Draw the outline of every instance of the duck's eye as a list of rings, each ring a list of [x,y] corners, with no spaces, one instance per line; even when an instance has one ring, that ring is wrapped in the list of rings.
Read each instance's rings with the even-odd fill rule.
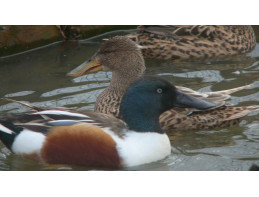
[[[161,94],[163,91],[161,88],[158,88],[157,91],[157,93]]]

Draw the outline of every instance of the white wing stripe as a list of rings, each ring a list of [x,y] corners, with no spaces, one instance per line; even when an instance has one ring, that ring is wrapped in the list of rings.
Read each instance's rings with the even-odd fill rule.
[[[15,133],[13,131],[7,128],[1,124],[0,125],[0,131],[4,132],[8,134],[10,134]]]
[[[69,112],[56,110],[45,110],[47,111],[42,111],[34,113],[32,114],[47,115],[61,115],[72,116],[79,117],[88,118],[88,116],[82,114]]]

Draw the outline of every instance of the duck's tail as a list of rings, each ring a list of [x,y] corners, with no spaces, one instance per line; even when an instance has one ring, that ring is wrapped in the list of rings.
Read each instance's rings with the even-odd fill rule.
[[[235,88],[225,90],[212,92],[215,93],[227,95],[229,95],[239,91],[250,87],[253,86],[253,82],[252,84],[242,86]]]
[[[11,123],[12,122],[4,121],[0,120],[0,139],[6,146],[8,148],[11,150],[12,145],[16,136],[24,129],[22,128],[17,126]]]
[[[249,106],[247,107],[249,111],[250,109],[250,112],[257,111],[259,111],[259,105],[252,105],[254,106]]]
[[[39,159],[39,153],[45,139],[45,135],[39,132],[35,132],[31,130],[22,127],[14,124],[8,121],[6,121],[0,120],[0,139],[6,147],[12,151],[14,153],[18,155],[22,155],[33,159]]]

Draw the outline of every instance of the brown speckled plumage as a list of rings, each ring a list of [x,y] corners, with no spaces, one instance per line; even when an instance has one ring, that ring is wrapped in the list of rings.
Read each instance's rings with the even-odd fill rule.
[[[190,115],[186,115],[182,110],[176,111],[178,110],[171,110],[164,113],[160,116],[160,123],[162,127],[166,130],[179,130],[202,129],[206,129],[223,128],[232,126],[236,125],[240,122],[242,117],[246,115],[252,111],[259,110],[259,106],[244,106],[240,107],[228,106],[225,105],[214,109],[203,111],[198,111],[194,112]]]
[[[123,37],[117,37],[114,39],[109,40],[109,42],[105,42],[99,50],[97,54],[96,59],[103,67],[108,69],[112,71],[111,85],[108,87],[98,96],[95,107],[95,111],[103,113],[110,114],[117,117],[118,115],[118,111],[122,97],[130,84],[141,76],[145,69],[144,59],[139,48],[132,42],[128,43],[130,40]],[[110,94],[112,96],[106,96]]]
[[[142,51],[144,58],[169,59],[180,59],[203,58],[209,58],[224,55],[231,55],[249,52],[255,47],[256,41],[254,32],[252,27],[247,25],[177,25],[155,26],[147,26],[143,25],[138,27],[137,33],[128,35],[128,37],[143,47]]]
[[[145,67],[144,61],[140,51],[134,42],[125,37],[114,37],[105,43],[94,57],[95,57],[102,66],[109,68],[112,72],[112,79],[109,87],[108,87],[98,96],[95,106],[95,111],[113,115],[113,116],[118,117],[121,99],[129,85],[143,74]],[[164,113],[160,116],[160,123],[165,130],[180,130],[203,129],[207,129],[221,127],[225,127],[237,124],[240,118],[251,112],[259,109],[259,106],[237,107],[230,106],[225,100],[229,98],[231,94],[235,92],[251,86],[249,85],[222,91],[200,93],[185,87],[176,86],[180,91],[216,104],[216,108],[203,111],[188,108],[171,110]],[[112,52],[106,54],[105,51],[111,51],[110,48],[113,48]],[[112,63],[110,56],[113,56]],[[112,55],[114,52],[117,56]],[[125,60],[121,58],[125,56]]]

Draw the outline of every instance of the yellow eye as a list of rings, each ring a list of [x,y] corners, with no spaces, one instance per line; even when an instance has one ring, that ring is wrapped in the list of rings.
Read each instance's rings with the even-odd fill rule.
[[[161,94],[163,91],[161,88],[158,88],[157,91],[157,93]]]

